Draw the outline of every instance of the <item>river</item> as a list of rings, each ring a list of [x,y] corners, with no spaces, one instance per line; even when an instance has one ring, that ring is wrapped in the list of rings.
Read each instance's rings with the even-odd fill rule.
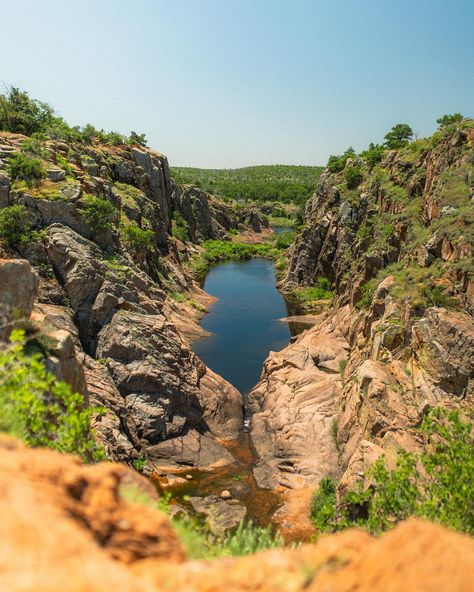
[[[276,351],[283,349],[289,342],[291,336],[288,324],[278,320],[288,315],[284,299],[276,287],[273,262],[258,258],[242,261],[235,261],[219,264],[209,270],[204,285],[204,290],[218,299],[204,317],[201,323],[202,327],[211,333],[211,336],[194,342],[193,349],[205,364],[232,384],[245,396],[258,381],[264,361],[271,350]]]

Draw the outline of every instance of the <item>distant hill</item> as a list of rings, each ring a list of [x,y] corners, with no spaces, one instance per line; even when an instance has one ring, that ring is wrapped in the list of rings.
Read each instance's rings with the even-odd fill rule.
[[[271,165],[263,165],[234,169],[205,169],[186,167],[173,167],[170,172],[174,180],[179,184],[193,184],[209,192],[224,198],[263,201],[280,201],[286,203],[302,204],[311,196],[314,191],[323,167],[315,166]]]

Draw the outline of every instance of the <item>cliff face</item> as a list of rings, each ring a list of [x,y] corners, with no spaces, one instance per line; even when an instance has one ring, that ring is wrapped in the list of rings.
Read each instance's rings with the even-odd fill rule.
[[[96,428],[111,458],[129,462],[138,458],[145,458],[151,467],[215,466],[233,460],[218,440],[237,437],[242,425],[242,401],[237,390],[206,367],[191,351],[187,337],[199,333],[194,309],[186,303],[179,304],[167,295],[168,291],[189,291],[195,299],[205,302],[206,297],[182,264],[198,248],[191,242],[184,244],[173,236],[175,214],[188,221],[189,238],[195,243],[208,238],[224,238],[226,228],[234,228],[240,221],[225,204],[197,189],[182,190],[173,184],[165,157],[149,149],[136,146],[120,146],[69,144],[50,141],[34,145],[24,136],[2,133],[0,137],[0,207],[23,206],[29,225],[28,240],[17,241],[4,255],[26,258],[36,269],[39,282],[33,319],[46,332],[62,331],[67,334],[76,360],[84,377],[80,387],[91,403],[106,406],[107,415],[97,419]],[[12,177],[9,161],[19,152],[40,158],[47,177],[27,182]],[[106,203],[106,211],[94,219],[87,215]],[[37,286],[30,285],[26,299],[33,300]],[[2,292],[8,295],[13,289],[12,282],[2,285]],[[63,378],[67,378],[60,363],[52,368]],[[127,229],[141,234],[147,240],[139,242]],[[10,307],[19,308],[10,297]]]
[[[333,307],[318,317],[315,325],[282,352],[269,354],[261,380],[249,396],[252,438],[260,460],[255,475],[263,486],[314,487],[325,474],[338,479],[340,491],[364,477],[367,467],[384,452],[391,463],[399,447],[414,451],[421,446],[417,428],[428,408],[437,405],[472,407],[474,400],[474,269],[472,256],[474,244],[474,125],[468,119],[455,128],[443,129],[428,140],[419,140],[399,151],[389,152],[379,166],[369,170],[363,161],[349,160],[345,168],[359,167],[363,179],[357,189],[348,189],[345,174],[323,173],[315,194],[306,207],[305,226],[290,249],[284,289],[314,285],[320,276],[330,279],[334,288]]]

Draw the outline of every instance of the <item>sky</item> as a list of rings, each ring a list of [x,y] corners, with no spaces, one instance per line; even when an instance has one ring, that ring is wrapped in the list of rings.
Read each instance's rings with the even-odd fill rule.
[[[171,166],[221,167],[230,168],[259,164],[325,164],[329,155],[342,153],[350,144],[359,152],[372,141],[379,142],[394,123],[408,122],[420,137],[434,132],[438,116],[456,111],[474,117],[474,0],[7,0],[0,0],[2,27],[0,38],[0,82],[27,90],[31,96],[48,102],[71,124],[93,123],[96,127],[128,134],[132,130],[146,134],[150,146],[168,156]]]

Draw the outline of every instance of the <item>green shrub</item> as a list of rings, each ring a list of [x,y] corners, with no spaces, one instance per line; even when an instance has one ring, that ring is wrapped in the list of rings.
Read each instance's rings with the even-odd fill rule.
[[[312,522],[319,531],[324,532],[331,528],[336,518],[336,486],[333,480],[329,477],[325,477],[321,479],[318,488],[312,496],[310,507],[310,517]]]
[[[190,240],[189,231],[189,227],[187,223],[179,211],[173,211],[172,228],[172,235],[179,240],[184,243],[188,242]]]
[[[22,205],[14,205],[0,209],[0,238],[8,247],[13,248],[26,244],[31,239],[32,223],[30,214],[27,208]]]
[[[241,521],[236,530],[227,534],[223,542],[222,548],[224,555],[237,556],[252,554],[265,549],[278,548],[284,546],[284,541],[280,534],[275,534],[272,527],[259,527],[253,524],[252,521],[245,522]]]
[[[153,248],[154,240],[154,232],[151,230],[145,230],[139,227],[136,223],[133,222],[122,227],[120,231],[122,240],[127,247],[135,253],[144,251],[148,251]]]
[[[339,156],[331,155],[328,160],[327,167],[331,173],[336,173],[340,172],[344,169],[349,158],[355,158],[356,154],[353,148],[349,147],[344,153],[343,155]]]
[[[454,124],[459,123],[463,120],[463,116],[459,113],[454,113],[456,114],[447,115],[447,114],[437,119],[437,122],[440,127],[443,127]]]
[[[367,308],[371,305],[372,299],[375,293],[377,286],[376,280],[372,279],[367,282],[361,286],[361,296],[359,300],[356,304],[356,307],[359,309]]]
[[[365,160],[369,169],[370,170],[379,163],[380,163],[383,157],[384,152],[385,148],[382,145],[370,143],[369,148],[361,153],[361,155]]]
[[[10,87],[5,94],[0,94],[0,129],[6,131],[28,135],[38,132],[44,132],[54,118],[52,107],[45,103],[30,98],[27,93],[15,87]]]
[[[24,336],[22,332],[14,331],[11,337],[12,344],[0,350],[0,387],[1,391],[0,402],[0,429],[19,437],[29,446],[52,448],[61,452],[78,454],[86,461],[97,460],[103,458],[103,451],[97,447],[90,429],[90,416],[98,410],[86,407],[83,396],[72,392],[69,385],[56,379],[45,367],[39,354],[28,356],[24,350]]]
[[[103,198],[97,198],[91,195],[86,195],[84,199],[85,203],[85,208],[80,211],[80,216],[93,232],[98,232],[112,229],[114,227],[117,214],[117,211],[113,205],[107,200]]]
[[[445,294],[442,288],[436,284],[432,286],[426,286],[421,288],[421,292],[423,303],[427,306],[434,306],[438,307],[451,308],[455,307],[458,303],[455,299]]]
[[[144,147],[147,145],[146,135],[142,133],[143,134],[137,134],[136,132],[132,131],[131,131],[128,139],[128,143],[133,145],[135,144]]]
[[[276,248],[281,249],[287,249],[291,245],[294,240],[296,233],[294,232],[284,232],[279,234],[275,237],[274,244]]]
[[[365,491],[361,485],[346,493],[336,509],[336,499],[320,488],[314,497],[315,505],[311,507],[311,517],[320,531],[339,530],[355,524],[377,534],[393,527],[400,521],[412,516],[427,519],[458,531],[474,534],[474,441],[474,426],[472,418],[461,418],[459,411],[451,411],[441,408],[435,408],[424,419],[420,432],[424,439],[425,451],[418,456],[404,451],[399,452],[395,469],[389,471],[382,456],[368,472],[372,486]]]
[[[16,153],[9,158],[7,168],[13,180],[18,179],[29,181],[36,179],[40,179],[45,176],[45,172],[42,161],[36,158],[32,158],[22,153]]]
[[[360,167],[356,165],[351,165],[346,168],[344,172],[344,176],[346,183],[348,189],[356,189],[360,184],[363,180],[363,176],[362,171]]]

